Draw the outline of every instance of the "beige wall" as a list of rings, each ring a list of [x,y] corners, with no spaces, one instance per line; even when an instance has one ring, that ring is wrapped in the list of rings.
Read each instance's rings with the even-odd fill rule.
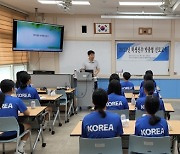
[[[112,56],[112,67],[111,71],[114,72],[115,70],[115,40],[138,40],[169,41],[171,42],[170,63],[170,76],[173,77],[174,75],[174,45],[176,41],[180,41],[180,20],[147,20],[139,19],[141,20],[129,19],[102,19],[98,16],[80,15],[64,15],[44,14],[44,22],[56,24],[60,24],[65,26],[65,40],[85,40],[89,41],[100,40],[110,40],[112,43],[111,58]],[[59,58],[58,53],[31,53],[30,56],[30,62],[29,69],[31,70],[36,69],[55,70],[59,74],[59,63]],[[112,23],[112,34],[94,34],[94,23]],[[138,27],[152,27],[152,35],[138,35]],[[87,28],[87,34],[81,34],[81,26],[86,24]]]

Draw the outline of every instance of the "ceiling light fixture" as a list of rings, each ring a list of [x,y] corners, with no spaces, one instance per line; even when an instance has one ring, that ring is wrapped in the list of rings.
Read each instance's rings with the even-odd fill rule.
[[[124,15],[122,14],[127,15],[143,15],[141,14],[150,15],[164,15],[164,13],[156,12],[147,12],[141,11],[143,12],[117,12],[117,14],[121,14]]]
[[[158,6],[162,5],[162,2],[119,2],[119,5],[123,5],[132,6]]]
[[[44,4],[60,4],[64,1],[52,0],[38,0],[39,3]],[[75,5],[90,5],[90,2],[88,1],[72,1],[72,4]]]
[[[140,16],[136,15],[138,16],[133,15],[135,16],[131,16],[125,15],[126,16],[120,15],[101,15],[101,18],[116,19],[180,19],[180,15],[168,16],[163,15],[165,16],[142,16],[144,15]]]

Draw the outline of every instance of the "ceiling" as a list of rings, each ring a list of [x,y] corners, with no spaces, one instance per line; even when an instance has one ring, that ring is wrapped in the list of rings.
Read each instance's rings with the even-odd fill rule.
[[[62,14],[62,13],[81,14],[100,14],[98,15],[107,14],[116,14],[117,12],[117,10],[121,12],[143,12],[141,11],[148,12],[164,12],[157,6],[150,6],[146,7],[138,6],[121,6],[119,5],[119,1],[128,2],[126,1],[141,2],[153,2],[162,1],[160,0],[89,0],[89,1],[91,5],[89,6],[78,6],[73,5],[70,10],[69,12],[65,12],[63,8],[59,6],[51,4],[52,5],[47,5],[37,2],[37,0],[0,0],[0,2],[19,9],[29,13],[33,13],[35,12],[35,8],[38,8],[38,12],[41,13],[57,13]],[[180,5],[179,5],[174,12],[176,14],[180,14]],[[172,4],[173,4],[178,0],[172,0]]]

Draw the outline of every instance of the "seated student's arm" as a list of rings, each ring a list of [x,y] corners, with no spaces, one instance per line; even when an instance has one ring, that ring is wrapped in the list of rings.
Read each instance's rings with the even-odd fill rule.
[[[82,139],[83,138],[87,138],[86,126],[85,128],[84,123],[84,119],[82,122],[82,126],[81,131],[82,129],[81,134]]]
[[[161,110],[165,111],[164,103],[162,99],[158,99],[160,100],[160,106],[159,110]]]
[[[137,120],[135,124],[135,134],[133,135],[141,136],[140,131],[139,120]]]
[[[30,113],[28,109],[22,100],[18,98],[19,99],[18,103],[17,101],[18,109],[21,113],[25,113],[23,114],[27,116],[30,115]]]
[[[126,98],[124,96],[124,109],[129,109],[128,102]]]
[[[124,132],[123,133],[123,128],[122,123],[120,118],[118,117],[117,131],[117,136],[122,136]]]
[[[165,136],[169,136],[169,130],[167,121],[166,121],[165,134]]]
[[[35,98],[33,99],[37,99],[40,100],[39,94],[38,93],[36,89],[35,90],[35,96],[34,94]]]

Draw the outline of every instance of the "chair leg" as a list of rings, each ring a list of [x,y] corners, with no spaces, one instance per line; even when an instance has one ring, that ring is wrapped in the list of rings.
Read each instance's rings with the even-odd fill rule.
[[[5,143],[2,143],[3,154],[5,154]]]
[[[29,131],[29,138],[30,146],[30,150],[31,154],[33,154],[32,144],[31,139],[31,131]]]
[[[16,154],[18,154],[18,150],[19,142],[20,139],[17,139],[16,146]]]
[[[65,123],[69,122],[68,121],[67,110],[67,103],[66,101],[65,110]]]

